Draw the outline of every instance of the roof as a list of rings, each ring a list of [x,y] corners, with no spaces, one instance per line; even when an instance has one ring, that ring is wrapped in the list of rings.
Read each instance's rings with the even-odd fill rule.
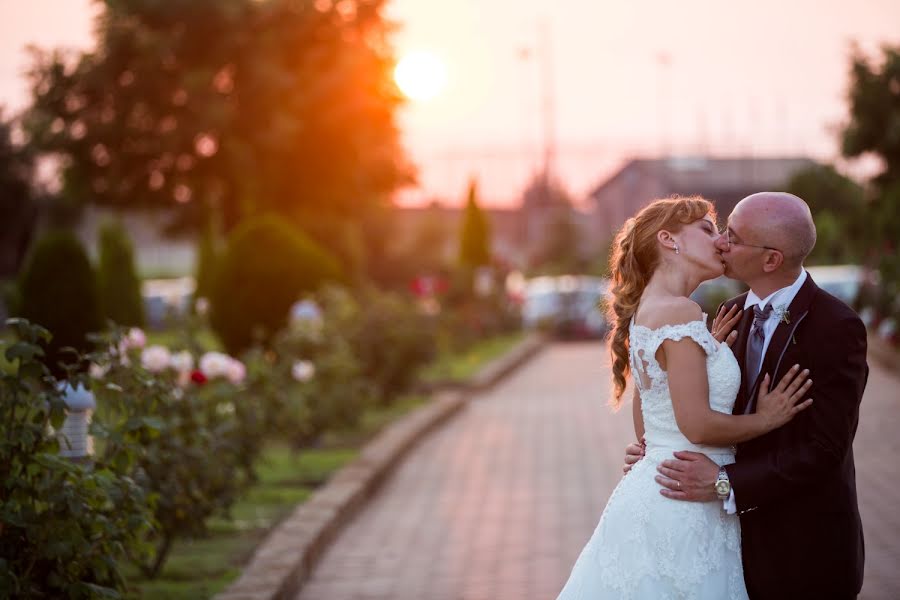
[[[609,184],[623,177],[649,177],[658,181],[670,193],[693,194],[713,193],[721,190],[750,188],[755,191],[761,191],[782,188],[793,174],[800,170],[815,166],[817,162],[805,157],[776,157],[768,158],[746,157],[724,158],[696,157],[671,157],[658,159],[632,159],[620,170],[594,189],[589,195],[596,199]]]

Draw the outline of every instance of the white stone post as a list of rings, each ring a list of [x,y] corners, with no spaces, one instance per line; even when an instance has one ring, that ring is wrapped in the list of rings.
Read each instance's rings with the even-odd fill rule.
[[[58,432],[60,445],[60,456],[76,459],[87,460],[93,455],[93,439],[88,432],[92,414],[96,406],[93,393],[85,388],[80,384],[74,389],[67,381],[63,388],[63,398],[67,405],[66,418],[63,425]]]

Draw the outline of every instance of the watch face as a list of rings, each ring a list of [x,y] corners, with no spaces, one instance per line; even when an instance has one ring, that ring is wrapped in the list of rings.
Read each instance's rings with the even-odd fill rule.
[[[730,491],[730,485],[728,481],[717,481],[715,486],[717,494],[723,495],[727,495]]]

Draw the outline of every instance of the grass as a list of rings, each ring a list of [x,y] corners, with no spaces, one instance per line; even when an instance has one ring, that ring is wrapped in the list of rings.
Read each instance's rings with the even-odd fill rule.
[[[423,370],[421,378],[425,383],[461,382],[470,378],[485,364],[508,351],[526,335],[522,332],[515,332],[480,341],[464,352],[458,353],[442,352],[434,362]]]
[[[311,495],[316,487],[327,480],[332,474],[357,456],[359,447],[389,423],[427,401],[424,396],[407,396],[388,407],[373,408],[364,413],[358,430],[329,433],[323,441],[322,447],[295,452],[284,444],[272,443],[266,448],[257,465],[260,480],[232,507],[230,518],[218,516],[208,520],[209,538],[176,541],[160,576],[154,580],[145,579],[136,568],[129,566],[125,576],[135,588],[132,597],[147,600],[193,600],[213,597],[239,576],[241,569],[268,531]]]
[[[352,448],[311,449],[296,453],[283,444],[271,444],[264,452],[258,464],[259,482],[253,487],[232,507],[231,518],[213,517],[208,522],[209,538],[179,541],[174,544],[168,560],[158,578],[154,580],[144,579],[133,566],[126,568],[126,576],[135,588],[132,597],[153,600],[182,600],[208,598],[222,590],[240,574],[241,567],[252,555],[253,551],[270,529],[291,512],[294,506],[306,500],[313,491],[313,486],[306,482],[322,481],[357,455],[357,450]]]

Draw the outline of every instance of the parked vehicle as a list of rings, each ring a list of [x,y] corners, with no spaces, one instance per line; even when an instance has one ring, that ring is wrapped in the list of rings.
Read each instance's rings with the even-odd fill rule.
[[[809,274],[818,286],[847,304],[853,306],[863,285],[869,284],[877,286],[878,273],[874,271],[870,273],[860,265],[828,265],[820,266],[805,267]]]
[[[608,280],[596,277],[565,275],[553,277],[549,276],[536,277],[526,282],[522,313],[523,323],[526,328],[543,328],[563,338],[603,338],[608,333],[609,327],[601,304],[609,285]]]
[[[710,321],[715,317],[715,313],[720,304],[726,300],[738,295],[748,288],[742,283],[726,277],[723,275],[714,279],[703,282],[698,287],[691,295],[691,299],[698,303],[702,309],[707,314]]]
[[[188,314],[196,286],[193,277],[182,277],[169,279],[150,279],[142,282],[142,294],[148,327],[152,329],[164,328],[170,317],[182,317]]]

